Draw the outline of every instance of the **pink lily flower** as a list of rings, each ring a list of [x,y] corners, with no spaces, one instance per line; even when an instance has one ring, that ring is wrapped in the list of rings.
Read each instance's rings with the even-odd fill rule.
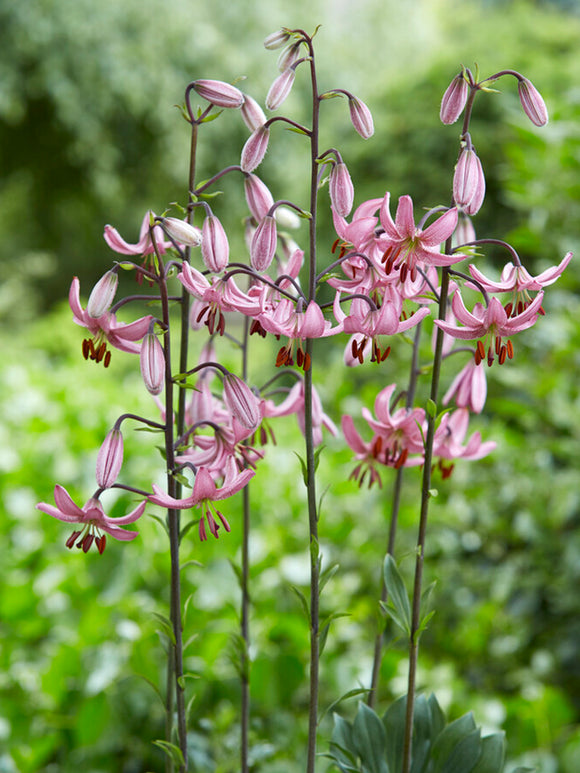
[[[73,501],[67,491],[62,486],[57,485],[54,490],[55,506],[45,503],[36,504],[36,508],[64,522],[82,524],[82,529],[73,532],[65,544],[69,549],[76,545],[87,553],[94,541],[100,554],[104,551],[106,544],[106,538],[104,532],[117,540],[126,541],[133,540],[139,533],[125,530],[118,527],[137,521],[141,517],[146,506],[146,501],[141,502],[132,512],[125,516],[117,518],[113,518],[106,515],[99,500],[94,498],[89,499],[83,508],[79,508]]]
[[[544,287],[551,285],[560,277],[573,256],[573,252],[568,252],[559,265],[553,266],[533,278],[523,265],[516,266],[511,262],[507,263],[502,270],[500,283],[490,280],[472,264],[468,266],[471,276],[489,293],[504,292],[512,292],[516,294],[522,293],[529,301],[529,291],[539,291]]]
[[[462,408],[468,408],[476,413],[481,413],[485,403],[487,392],[487,386],[484,366],[476,364],[474,360],[470,359],[465,367],[456,376],[443,398],[443,404],[447,405],[454,396],[456,405]]]
[[[153,485],[154,494],[149,496],[149,501],[161,507],[181,510],[199,506],[202,512],[199,524],[200,541],[206,540],[205,519],[207,519],[209,530],[217,540],[219,527],[215,517],[219,519],[227,532],[231,530],[229,523],[220,511],[214,508],[213,502],[229,498],[246,486],[255,473],[251,470],[238,471],[234,459],[230,457],[227,463],[223,486],[218,488],[208,470],[204,467],[198,468],[191,496],[183,499],[175,499],[166,494],[157,486]]]
[[[369,443],[365,443],[355,428],[353,418],[349,415],[343,415],[341,422],[342,430],[348,445],[355,453],[355,458],[358,463],[349,478],[359,481],[359,487],[362,487],[368,472],[369,476],[369,482],[368,487],[371,488],[374,483],[378,483],[379,488],[382,488],[382,483],[380,475],[376,467],[380,463],[379,458],[382,448],[382,444],[380,436],[375,435]]]
[[[131,244],[125,241],[114,227],[106,225],[104,231],[104,238],[111,249],[120,254],[136,256],[151,254],[154,250],[150,232],[150,225],[151,219],[155,218],[155,213],[148,211],[144,216],[140,230],[139,239],[137,243]],[[171,248],[174,245],[169,241],[164,240],[164,233],[160,226],[156,225],[153,229],[153,234],[157,248],[160,254],[164,254],[167,249]]]
[[[304,392],[304,382],[300,379],[291,389],[284,401],[276,407],[266,402],[266,417],[277,417],[295,414],[302,434],[305,432],[305,426],[304,407],[305,403]],[[333,436],[337,436],[338,431],[333,421],[323,412],[322,403],[317,392],[313,386],[312,399],[313,441],[315,446],[321,445],[323,439],[322,432],[323,427],[329,431]]]
[[[493,441],[482,442],[480,432],[475,432],[469,439],[466,445],[462,445],[467,433],[469,421],[469,412],[467,408],[460,408],[452,413],[447,413],[443,415],[441,422],[435,433],[433,452],[434,456],[449,460],[461,458],[468,460],[477,460],[486,456],[496,448],[497,444]],[[440,462],[440,466],[444,479],[451,474],[453,467],[446,467]]]
[[[453,208],[448,210],[424,230],[417,228],[414,221],[412,198],[407,195],[400,197],[394,222],[389,212],[390,195],[387,191],[380,209],[380,220],[387,238],[387,247],[382,258],[386,262],[385,270],[388,275],[393,269],[399,270],[403,282],[408,274],[415,278],[417,264],[448,266],[459,262],[466,257],[462,254],[447,255],[440,252],[440,245],[450,237],[457,226],[458,218],[457,208]]]
[[[391,414],[389,404],[396,387],[394,383],[380,391],[375,400],[374,406],[376,415],[376,420],[367,408],[363,407],[362,414],[373,431],[381,437],[381,451],[384,451],[384,463],[397,469],[402,466],[415,466],[421,464],[423,460],[423,437],[421,431],[425,418],[425,414],[422,408],[409,409],[401,408]],[[411,458],[410,454],[419,454]]]
[[[86,359],[91,359],[97,362],[103,361],[106,368],[110,362],[111,354],[107,349],[107,342],[113,347],[122,351],[133,353],[139,353],[141,349],[140,341],[148,331],[150,323],[153,317],[149,315],[127,324],[117,322],[115,314],[108,311],[98,318],[91,317],[88,311],[82,308],[80,301],[80,284],[78,278],[74,276],[69,293],[69,304],[73,313],[73,320],[77,325],[87,328],[92,337],[83,341],[83,354]]]

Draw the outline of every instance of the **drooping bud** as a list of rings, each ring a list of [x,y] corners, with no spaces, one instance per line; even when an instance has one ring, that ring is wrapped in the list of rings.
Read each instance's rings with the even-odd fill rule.
[[[366,104],[356,97],[349,97],[349,108],[351,121],[358,134],[364,139],[370,138],[374,133],[374,125],[371,113]]]
[[[202,79],[193,82],[193,87],[202,98],[219,107],[226,108],[240,108],[243,104],[244,100],[244,96],[240,90],[230,84],[221,81]]]
[[[284,229],[297,230],[300,226],[300,218],[296,212],[288,207],[280,206],[275,211],[275,219],[278,226]]]
[[[244,172],[251,172],[259,166],[263,159],[268,147],[270,132],[269,128],[263,125],[255,130],[250,136],[243,147],[241,157],[241,167]]]
[[[281,29],[267,36],[264,41],[264,47],[269,50],[274,50],[279,48],[286,44],[290,38],[290,32],[284,29]]]
[[[469,93],[469,86],[462,72],[452,80],[452,81],[445,92],[442,99],[440,111],[440,119],[445,124],[453,124],[460,116],[465,106]]]
[[[260,105],[253,98],[248,95],[244,95],[244,102],[241,109],[241,115],[244,122],[248,129],[252,132],[254,131],[265,123],[267,119]]]
[[[203,260],[207,268],[213,272],[219,272],[226,268],[229,258],[229,245],[226,233],[221,223],[217,217],[212,214],[205,218],[202,228],[202,236],[201,251]]]
[[[354,198],[354,188],[346,164],[340,162],[334,164],[330,174],[329,185],[329,190],[332,208],[340,217],[347,217],[352,209]]]
[[[476,237],[476,233],[470,217],[463,213],[459,213],[457,225],[452,237],[452,246],[455,247],[475,241]]]
[[[295,78],[295,69],[289,68],[284,71],[275,79],[270,88],[266,98],[266,107],[270,110],[275,110],[282,105],[290,92]]]
[[[252,215],[257,221],[261,221],[267,214],[274,202],[273,196],[263,181],[254,174],[248,174],[245,178],[244,182],[245,194],[248,207]]]
[[[87,306],[87,311],[90,317],[97,319],[103,315],[110,308],[117,290],[118,280],[117,272],[109,269],[96,284],[90,294]]]
[[[223,397],[226,405],[233,415],[244,428],[251,429],[257,427],[261,420],[260,405],[260,401],[249,388],[245,382],[233,374],[229,373],[223,377]]]
[[[149,333],[144,336],[141,348],[140,361],[141,373],[147,390],[153,395],[159,395],[163,389],[165,374],[165,361],[163,348],[157,337],[154,333]]]
[[[548,121],[548,112],[544,101],[541,95],[531,82],[528,79],[524,78],[518,81],[518,90],[521,103],[524,111],[533,124],[539,127],[546,125]]]
[[[277,65],[280,72],[283,72],[294,64],[300,57],[300,53],[301,41],[290,45],[281,52],[278,59]]]
[[[96,469],[96,480],[99,487],[104,488],[109,488],[115,483],[121,468],[123,460],[123,439],[121,431],[117,429],[114,429],[109,432],[98,453]]]
[[[190,247],[196,247],[200,245],[202,241],[202,234],[199,229],[180,219],[172,217],[167,217],[162,220],[163,225],[167,234],[177,242]]]
[[[259,272],[267,270],[271,263],[275,253],[277,244],[277,232],[276,221],[273,216],[267,216],[262,219],[253,235],[250,250],[251,264],[254,269]]]
[[[479,211],[485,195],[485,179],[481,163],[474,150],[465,148],[461,153],[455,169],[453,184],[453,196],[456,204],[462,208],[468,215],[474,215]]]

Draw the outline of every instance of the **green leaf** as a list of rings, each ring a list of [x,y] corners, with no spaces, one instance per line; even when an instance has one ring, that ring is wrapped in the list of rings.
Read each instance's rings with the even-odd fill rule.
[[[195,680],[200,678],[199,675],[189,672],[187,672],[177,678],[177,682],[183,691],[185,690],[186,680],[189,679]]]
[[[301,604],[303,611],[308,622],[310,623],[310,614],[309,605],[307,600],[303,593],[298,587],[294,585],[290,585],[291,590],[295,593],[299,600]]]
[[[465,738],[471,735],[476,729],[476,725],[471,712],[470,712],[446,726],[437,739],[432,749],[433,769],[433,773],[443,773],[443,767],[457,745]]]
[[[339,568],[339,564],[336,563],[325,569],[320,576],[319,583],[319,595],[322,593],[323,589],[328,582],[334,577]]]
[[[199,523],[199,519],[192,519],[180,530],[179,539],[180,544],[182,540],[191,529],[194,526]]]
[[[383,610],[393,621],[402,631],[405,635],[409,635],[410,631],[406,621],[399,616],[398,612],[394,608],[389,606],[380,600],[379,602],[380,605]]]
[[[482,738],[482,753],[480,758],[476,765],[473,769],[472,773],[501,773],[504,765],[506,745],[504,732],[498,732]]]
[[[334,725],[330,745],[335,748],[335,759],[340,762],[346,765],[356,764],[356,752],[354,746],[352,727],[349,722],[344,719],[337,714],[333,714]]]
[[[398,617],[404,624],[404,629],[406,633],[410,633],[411,629],[411,610],[407,592],[402,577],[392,556],[388,553],[384,562],[384,579],[388,594],[388,600],[393,605]]]
[[[240,589],[243,589],[244,582],[243,581],[243,577],[242,568],[238,565],[231,559],[229,559],[229,563],[233,571],[237,578]]]
[[[360,701],[358,711],[353,724],[353,739],[354,747],[360,757],[364,767],[369,773],[389,773],[389,769],[385,760],[386,738],[385,728],[381,720],[373,710],[365,704]]]
[[[162,705],[165,706],[165,700],[160,690],[154,682],[145,675],[140,673],[136,673],[135,676],[144,680],[154,691],[158,697]]]
[[[182,571],[186,568],[190,566],[195,566],[201,568],[203,568],[204,565],[200,562],[196,560],[192,559],[189,560],[180,565],[180,571]]]
[[[406,711],[407,697],[403,696],[392,704],[383,716],[383,724],[385,728],[386,740],[386,757],[390,771],[400,771],[402,767],[405,728],[406,720]]]
[[[482,753],[481,730],[477,728],[459,741],[459,742],[452,750],[440,769],[441,773],[472,773]]]
[[[434,418],[437,414],[437,406],[435,402],[431,399],[428,399],[426,405],[426,413],[432,418]]]
[[[310,136],[308,132],[298,127],[292,126],[285,126],[286,130],[295,132],[295,133],[306,136]]]
[[[165,521],[159,516],[148,513],[147,514],[148,516],[158,522],[163,528],[167,535],[169,534],[167,525]]]
[[[350,616],[349,613],[339,613],[335,612],[337,613],[332,613],[326,617],[324,621],[320,624],[319,641],[319,654],[321,655],[324,649],[329,631],[331,623],[337,618],[346,617]]]
[[[174,744],[163,740],[156,740],[152,743],[162,749],[173,761],[177,765],[184,766],[185,762],[180,748]]]
[[[419,625],[417,629],[414,634],[414,643],[417,644],[423,631],[427,628],[429,622],[435,613],[435,610],[432,610],[420,620]]]
[[[183,645],[183,651],[185,652],[186,650],[190,645],[194,641],[200,636],[197,633],[190,636]]]
[[[153,612],[153,616],[161,623],[163,632],[169,639],[175,647],[176,642],[172,624],[170,620],[166,616]]]
[[[430,705],[424,694],[418,694],[415,699],[413,722],[412,758],[411,773],[425,773],[429,762],[431,748],[434,741],[439,732],[433,726]]]
[[[304,484],[307,488],[308,484],[308,474],[307,467],[306,463],[298,453],[294,451],[295,456],[299,459],[301,465]]]
[[[321,713],[318,724],[320,724],[323,718],[339,704],[343,701],[360,695],[366,694],[371,690],[368,688],[354,688],[345,693],[333,702]],[[339,715],[333,715],[340,719]]]

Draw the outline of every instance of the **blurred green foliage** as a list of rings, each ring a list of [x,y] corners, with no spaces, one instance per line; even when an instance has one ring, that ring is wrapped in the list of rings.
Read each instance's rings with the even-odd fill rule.
[[[81,505],[94,489],[96,451],[116,417],[126,410],[149,413],[153,407],[130,357],[116,352],[108,372],[80,359],[81,334],[62,305],[72,274],[81,276],[84,295],[114,257],[101,240],[103,223],[112,222],[131,242],[146,208],[162,211],[173,200],[183,201],[187,131],[172,105],[180,102],[185,84],[194,77],[248,78],[242,87],[259,99],[276,73],[273,55],[260,49],[262,37],[280,25],[323,26],[317,39],[323,87],[345,86],[367,101],[375,116],[376,136],[364,144],[351,130],[343,100],[329,102],[327,143],[340,148],[356,182],[357,199],[410,192],[419,208],[449,199],[459,129],[438,124],[439,97],[462,63],[490,74],[503,66],[523,70],[543,92],[553,120],[544,130],[533,129],[522,114],[513,83],[477,101],[472,136],[486,172],[489,193],[476,226],[481,233],[511,239],[532,272],[541,270],[579,246],[580,20],[548,2],[468,3],[423,0],[404,10],[395,2],[295,3],[289,19],[287,3],[226,4],[124,0],[121,4],[48,0],[0,4],[0,202],[4,213],[0,249],[0,307],[7,323],[1,334],[0,529],[5,545],[0,592],[0,771],[25,773],[74,771],[139,773],[162,768],[162,754],[150,744],[162,734],[163,708],[151,686],[163,683],[163,651],[153,613],[166,613],[168,562],[164,534],[153,519],[144,519],[133,545],[110,544],[101,558],[65,551],[66,528],[33,508],[60,482]],[[436,580],[435,616],[422,641],[420,684],[435,693],[451,719],[473,708],[479,724],[507,731],[509,760],[537,765],[540,773],[576,773],[580,751],[579,581],[580,571],[578,456],[580,436],[578,271],[573,263],[546,298],[547,317],[518,343],[514,365],[490,370],[488,404],[476,427],[499,448],[483,462],[458,464],[450,482],[439,482],[428,544],[427,581]],[[283,420],[252,488],[255,505],[252,546],[252,749],[255,771],[289,773],[303,769],[307,627],[291,585],[306,586],[308,569],[298,462],[288,449],[301,449],[301,437],[291,420]],[[323,658],[322,708],[368,679],[391,481],[385,474],[384,490],[359,491],[348,479],[351,459],[341,440],[329,439],[320,467],[324,498],[321,530],[325,565],[341,564],[323,599],[324,610],[350,613],[333,624]],[[237,583],[228,561],[239,561],[239,503],[228,503],[232,534],[200,547],[193,530],[184,556],[204,563],[185,570],[185,595],[193,594],[185,633],[198,635],[187,655],[187,668],[195,674],[191,753],[195,771],[235,771],[238,751]],[[339,345],[318,372],[325,408],[335,420],[368,404],[386,380],[405,379],[407,352],[395,350],[379,374],[367,367],[345,374]],[[260,170],[275,194],[303,197],[297,136],[281,133]],[[203,136],[201,178],[236,160],[247,132],[238,116],[225,115]],[[154,434],[128,432],[123,479],[146,488],[162,475]],[[406,652],[392,631],[382,667],[381,707],[404,692]],[[402,557],[414,549],[418,471],[408,471],[397,552]],[[226,182],[218,212],[232,234],[244,213],[238,182]],[[257,341],[255,381],[268,377],[273,352],[269,342]],[[112,515],[130,508],[131,497],[109,495]],[[300,109],[301,85],[298,78],[288,109]],[[491,252],[486,255],[490,273],[505,257]],[[321,246],[334,240],[327,214]],[[412,557],[402,559],[402,575],[410,581]],[[324,718],[320,738],[330,738],[331,718]],[[240,234],[232,239],[235,251],[245,250]],[[355,716],[353,700],[338,708]]]

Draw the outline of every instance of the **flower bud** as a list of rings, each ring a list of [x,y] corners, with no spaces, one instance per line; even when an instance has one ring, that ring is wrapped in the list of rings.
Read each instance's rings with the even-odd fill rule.
[[[283,72],[293,65],[300,57],[301,40],[288,46],[280,53],[277,64],[279,71]]]
[[[474,215],[479,211],[485,195],[485,179],[481,163],[474,150],[465,148],[461,153],[455,169],[453,184],[453,196],[456,204],[461,207],[468,215]]]
[[[259,127],[250,135],[243,148],[241,156],[241,167],[244,172],[253,172],[261,163],[268,147],[270,131],[269,128],[264,125]]]
[[[241,109],[242,118],[245,124],[250,131],[253,132],[265,123],[267,119],[260,105],[253,98],[248,95],[244,95],[244,102]]]
[[[442,99],[440,111],[440,119],[445,124],[452,124],[458,119],[464,108],[469,94],[469,85],[462,73],[455,77],[445,92]]]
[[[273,196],[263,181],[254,174],[249,174],[245,177],[244,184],[246,200],[249,209],[252,215],[257,221],[261,221],[267,214],[274,202]]]
[[[277,230],[275,218],[272,216],[266,216],[259,224],[252,238],[250,253],[252,267],[259,272],[267,270],[271,263],[275,253],[277,244]]]
[[[275,211],[274,215],[278,226],[284,229],[294,230],[300,227],[300,218],[294,210],[284,206],[280,206]]]
[[[97,485],[102,488],[109,488],[115,483],[121,468],[123,460],[123,439],[121,431],[117,429],[114,429],[109,432],[98,453],[96,469],[96,477]]]
[[[229,245],[226,233],[218,218],[212,214],[205,218],[202,228],[202,235],[201,252],[204,263],[209,270],[213,272],[219,272],[226,268],[229,258]]]
[[[102,316],[110,308],[117,290],[118,280],[117,272],[109,269],[96,284],[90,294],[87,306],[87,312],[89,316],[96,319]]]
[[[370,138],[374,133],[374,126],[372,116],[368,107],[359,99],[355,97],[349,97],[349,108],[351,121],[358,134],[364,139]]]
[[[264,41],[264,47],[269,50],[274,50],[279,48],[286,44],[290,38],[290,34],[286,29],[281,29],[267,36]]]
[[[347,217],[352,209],[354,198],[354,189],[350,175],[346,166],[343,162],[334,164],[330,174],[329,185],[329,190],[332,208],[340,217]]]
[[[140,360],[141,373],[147,390],[153,395],[159,395],[163,389],[165,374],[165,361],[163,348],[157,337],[154,333],[149,333],[144,336],[141,347]]]
[[[258,426],[261,420],[260,406],[260,402],[244,381],[233,374],[229,373],[224,376],[223,383],[223,398],[226,405],[233,415],[242,426],[248,429],[252,429]]]
[[[270,110],[275,110],[280,107],[289,94],[295,79],[295,73],[294,69],[290,68],[284,71],[275,79],[270,88],[266,98],[266,107]]]
[[[180,219],[172,217],[162,218],[163,225],[167,234],[177,242],[190,247],[196,247],[200,245],[202,240],[202,235],[199,229]]]
[[[244,96],[240,90],[229,84],[221,81],[213,80],[198,80],[193,82],[193,87],[200,96],[216,106],[224,108],[240,108],[243,104],[244,100]]]
[[[538,91],[528,79],[524,78],[518,82],[518,88],[520,100],[524,111],[533,124],[539,127],[544,126],[548,121],[548,112],[544,100]]]
[[[463,213],[459,213],[457,225],[452,237],[452,246],[455,247],[474,241],[476,238],[476,233],[470,217]]]

